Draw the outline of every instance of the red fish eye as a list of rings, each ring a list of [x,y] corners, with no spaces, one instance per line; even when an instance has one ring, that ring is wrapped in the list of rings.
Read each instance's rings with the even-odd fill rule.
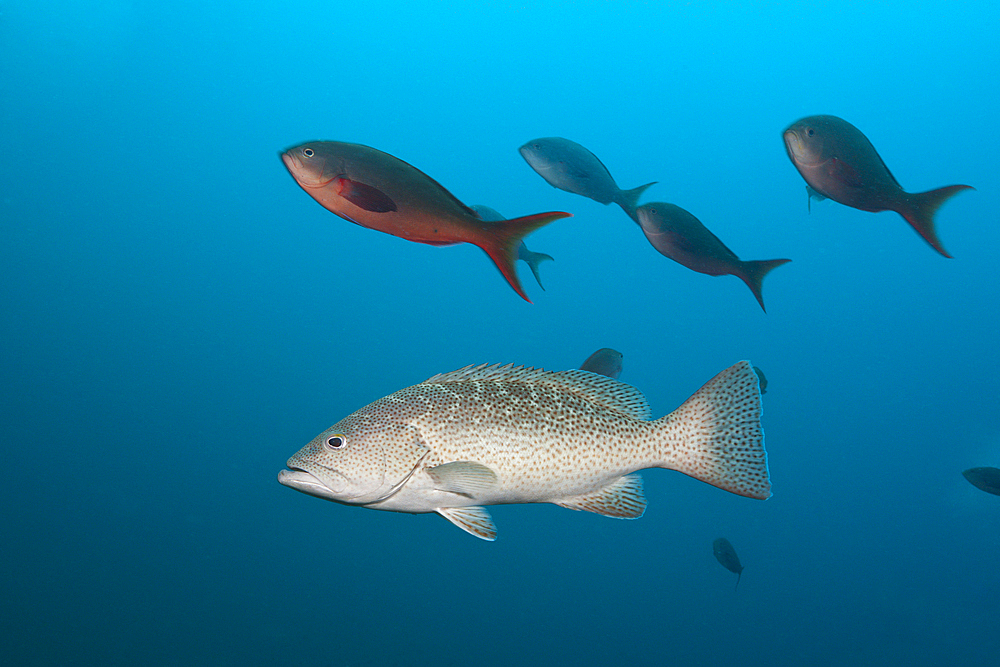
[[[313,157],[315,153],[314,153],[313,149],[309,148],[307,148],[302,151],[302,153],[305,157],[309,158]]]
[[[344,447],[346,443],[346,440],[343,436],[337,435],[329,437],[326,444],[333,449],[340,449]]]

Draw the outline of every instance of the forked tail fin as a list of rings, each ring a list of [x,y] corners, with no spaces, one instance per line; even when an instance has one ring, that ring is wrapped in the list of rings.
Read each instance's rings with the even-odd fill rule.
[[[934,222],[935,213],[946,201],[959,192],[968,189],[975,189],[967,185],[953,185],[926,192],[907,194],[905,209],[898,211],[916,231],[936,250],[945,257],[951,258],[952,256],[946,252],[937,235]]]
[[[791,261],[790,259],[776,259],[774,260],[751,260],[741,262],[741,271],[737,274],[747,285],[751,290],[764,312],[766,312],[762,296],[762,282],[765,276],[773,269]]]
[[[656,421],[664,435],[661,467],[673,469],[732,493],[752,498],[767,499],[771,492],[763,432],[760,422],[761,402],[757,377],[750,362],[744,360],[723,371],[708,382],[675,411]]]
[[[482,223],[483,234],[474,242],[487,253],[514,290],[527,301],[531,303],[524,291],[516,272],[515,263],[518,258],[518,248],[526,235],[549,223],[562,218],[571,217],[571,214],[563,212],[548,212],[500,221]]]
[[[517,257],[519,260],[523,261],[528,265],[540,288],[544,289],[540,278],[539,267],[540,263],[545,260],[554,261],[552,256],[544,253],[530,251],[522,241],[518,246]]]
[[[658,182],[652,182],[629,190],[620,190],[614,201],[639,225],[639,221],[637,211],[638,201],[644,191]]]

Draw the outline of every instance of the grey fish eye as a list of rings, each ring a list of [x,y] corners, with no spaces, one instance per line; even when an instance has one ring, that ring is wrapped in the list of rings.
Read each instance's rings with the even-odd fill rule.
[[[807,128],[807,135],[811,137],[812,135],[813,137],[815,133],[813,128]]]
[[[346,439],[341,435],[334,435],[327,439],[326,444],[332,449],[339,449],[343,448],[346,444]]]
[[[313,149],[309,148],[304,148],[306,149],[303,149],[302,153],[305,157],[309,158],[313,157],[315,153],[314,153]]]

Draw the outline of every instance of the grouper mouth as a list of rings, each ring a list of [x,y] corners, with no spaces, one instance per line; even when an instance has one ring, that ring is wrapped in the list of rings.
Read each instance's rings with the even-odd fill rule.
[[[278,479],[279,483],[288,487],[309,495],[324,499],[342,502],[331,490],[317,478],[310,473],[298,468],[292,468],[279,471]]]

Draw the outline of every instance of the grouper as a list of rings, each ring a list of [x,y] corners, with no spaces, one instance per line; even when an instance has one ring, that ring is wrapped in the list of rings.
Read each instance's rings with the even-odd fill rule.
[[[618,518],[639,518],[647,507],[638,470],[657,467],[674,470],[739,495],[763,500],[772,495],[762,429],[758,380],[749,361],[741,361],[715,376],[673,412],[653,421],[644,394],[627,383],[583,370],[549,371],[510,365],[478,365],[439,375],[373,402],[323,431],[288,460],[277,481],[303,493],[344,504],[407,513],[437,513],[469,533],[485,540],[495,540],[497,530],[485,506],[515,503],[548,503]]]

